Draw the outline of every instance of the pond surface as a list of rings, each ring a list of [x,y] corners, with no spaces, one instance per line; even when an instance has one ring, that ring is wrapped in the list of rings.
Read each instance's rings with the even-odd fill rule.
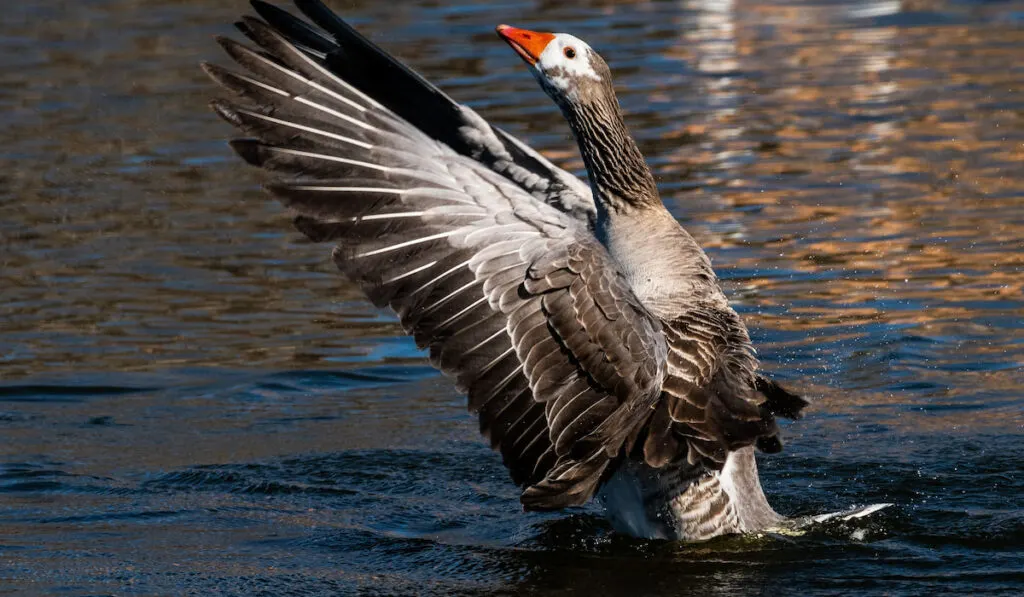
[[[523,514],[497,455],[489,452],[453,386],[430,368],[390,315],[373,309],[335,272],[326,248],[305,243],[282,210],[259,189],[260,176],[233,156],[223,141],[233,134],[205,105],[218,92],[196,66],[201,59],[227,63],[212,39],[249,7],[240,0],[55,0],[6,4],[0,27],[0,458],[0,593],[32,595],[337,595],[1022,594],[1024,578],[1024,2],[972,0],[830,1],[333,2],[342,15],[455,96],[576,172],[582,165],[558,113],[492,27],[499,22],[576,33],[609,58],[629,123],[657,176],[667,205],[708,250],[737,310],[745,316],[766,369],[815,400],[807,418],[786,427],[787,451],[760,459],[767,493],[778,511],[795,516],[884,501],[896,505],[858,522],[827,525],[800,537],[732,537],[696,546],[648,542],[613,535],[596,506],[555,514]]]

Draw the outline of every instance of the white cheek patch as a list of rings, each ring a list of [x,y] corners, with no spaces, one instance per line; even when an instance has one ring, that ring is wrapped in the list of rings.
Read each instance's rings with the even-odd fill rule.
[[[601,78],[591,66],[591,57],[592,51],[587,44],[575,37],[567,34],[557,34],[540,55],[538,64],[545,73],[558,69],[558,75],[548,76],[551,83],[565,90],[569,78],[588,77],[601,82]],[[565,47],[572,47],[576,54],[574,58],[565,57],[564,51]]]
[[[562,91],[569,91],[569,79],[565,77],[559,76],[549,76],[548,79],[551,85]]]

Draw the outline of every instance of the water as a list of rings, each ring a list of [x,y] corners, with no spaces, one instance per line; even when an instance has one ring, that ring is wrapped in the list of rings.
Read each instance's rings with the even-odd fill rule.
[[[196,66],[201,59],[226,63],[210,36],[227,33],[245,3],[208,0],[54,0],[5,6],[0,35],[0,593],[21,595],[234,594],[512,595],[841,594],[1019,594],[1024,591],[1024,399],[1024,3],[1014,1],[826,2],[473,2],[335,3],[355,24],[455,95],[572,170],[582,167],[560,118],[514,54],[490,31],[497,22],[575,32],[608,57],[630,125],[655,169],[666,203],[707,249],[754,338],[766,369],[816,400],[806,419],[786,427],[787,451],[761,460],[765,487],[776,509],[794,516],[883,501],[896,506],[856,522],[827,524],[803,537],[732,537],[690,547],[614,536],[594,506],[558,514],[523,514],[498,457],[486,448],[452,386],[430,369],[390,316],[372,309],[333,270],[326,248],[305,243],[222,141],[233,133],[205,107],[216,91]]]

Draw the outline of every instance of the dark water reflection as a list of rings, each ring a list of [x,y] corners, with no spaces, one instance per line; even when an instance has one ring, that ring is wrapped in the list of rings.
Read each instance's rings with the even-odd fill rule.
[[[818,399],[809,418],[788,428],[788,451],[762,461],[769,493],[780,511],[796,514],[889,500],[898,506],[854,525],[838,524],[802,537],[733,538],[686,547],[614,537],[593,508],[557,515],[522,515],[498,458],[487,451],[453,389],[429,368],[389,317],[370,308],[334,273],[324,249],[303,242],[222,141],[232,133],[206,110],[213,90],[195,64],[220,58],[210,36],[227,33],[245,4],[207,0],[52,2],[6,4],[0,33],[0,588],[28,594],[490,594],[1007,593],[1023,592],[1024,330],[1024,5],[1020,2],[718,2],[336,3],[347,17],[459,98],[572,169],[581,167],[559,116],[490,28],[499,22],[572,31],[607,55],[633,130],[650,159],[670,207],[707,248],[756,339],[764,365]]]

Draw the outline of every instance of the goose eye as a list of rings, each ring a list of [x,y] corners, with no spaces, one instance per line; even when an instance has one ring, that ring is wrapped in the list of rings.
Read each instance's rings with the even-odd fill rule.
[[[572,59],[576,57],[576,52],[574,48],[570,46],[564,48],[563,52],[565,57],[569,59]]]

